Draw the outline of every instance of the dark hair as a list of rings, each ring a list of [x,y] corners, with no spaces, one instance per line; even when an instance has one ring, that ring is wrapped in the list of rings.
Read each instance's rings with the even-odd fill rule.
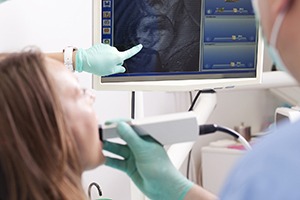
[[[45,57],[38,51],[33,50],[19,53],[13,53],[0,61],[0,167],[0,199],[10,199],[14,200],[27,199],[50,199],[84,199],[85,197],[81,183],[81,176],[82,170],[80,166],[74,140],[65,122],[61,106],[46,68],[45,63]]]

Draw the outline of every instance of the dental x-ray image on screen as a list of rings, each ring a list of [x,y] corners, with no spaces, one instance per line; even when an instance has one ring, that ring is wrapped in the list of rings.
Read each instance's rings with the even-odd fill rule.
[[[125,61],[124,66],[127,72],[100,78],[102,83],[127,82],[194,80],[207,80],[240,79],[253,78],[257,80],[262,67],[261,59],[259,57],[262,51],[262,45],[259,44],[259,31],[255,19],[254,12],[252,7],[251,0],[209,0],[102,0],[99,9],[101,21],[101,27],[95,32],[96,39],[101,32],[99,42],[108,44],[114,46],[121,51],[126,50],[138,44],[143,44],[143,49],[135,56]]]
[[[200,25],[200,1],[194,1],[194,9],[187,10],[185,1],[179,0],[114,0],[114,30],[113,45],[122,50],[127,49],[136,44],[141,43],[144,47],[138,55],[124,63],[128,73],[159,72],[166,72],[199,71]]]

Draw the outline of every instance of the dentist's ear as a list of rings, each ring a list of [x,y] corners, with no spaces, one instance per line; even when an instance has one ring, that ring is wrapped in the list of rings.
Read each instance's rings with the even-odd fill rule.
[[[294,0],[272,0],[271,12],[276,16],[284,10],[287,9],[292,6],[292,4],[296,1]]]

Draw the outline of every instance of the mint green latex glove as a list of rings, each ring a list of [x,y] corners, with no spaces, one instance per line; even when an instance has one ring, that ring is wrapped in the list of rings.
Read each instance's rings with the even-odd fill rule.
[[[78,49],[76,56],[76,71],[80,72],[84,71],[100,76],[104,76],[119,73],[125,72],[125,68],[122,66],[125,60],[133,56],[139,52],[142,48],[141,44],[135,46],[125,51],[121,52],[117,50],[117,48],[111,46],[106,44],[97,44],[86,50],[84,49]]]
[[[182,200],[194,184],[184,177],[172,164],[164,148],[150,137],[142,138],[125,122],[117,122],[117,129],[120,136],[128,145],[123,145],[105,141],[103,146],[104,150],[108,151],[124,158],[124,160],[108,157],[106,157],[106,163],[104,164],[123,171],[128,174],[139,189],[151,199],[158,200]]]

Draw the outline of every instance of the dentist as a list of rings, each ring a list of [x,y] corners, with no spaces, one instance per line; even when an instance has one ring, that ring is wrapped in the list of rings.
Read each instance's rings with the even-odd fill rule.
[[[300,199],[300,193],[299,189],[300,179],[300,161],[299,157],[300,149],[300,136],[299,132],[300,128],[300,121],[293,124],[286,124],[279,128],[273,133],[265,137],[251,152],[246,155],[236,167],[227,182],[219,199],[226,200],[235,200],[239,199],[248,200],[263,200],[267,199],[278,200],[286,199],[293,200]],[[296,80],[300,82],[300,69],[299,65],[300,61],[300,28],[299,24],[300,14],[300,1],[296,0],[253,0],[253,5],[255,9],[257,18],[260,22],[269,52],[273,60],[280,69],[284,70],[293,75]]]

